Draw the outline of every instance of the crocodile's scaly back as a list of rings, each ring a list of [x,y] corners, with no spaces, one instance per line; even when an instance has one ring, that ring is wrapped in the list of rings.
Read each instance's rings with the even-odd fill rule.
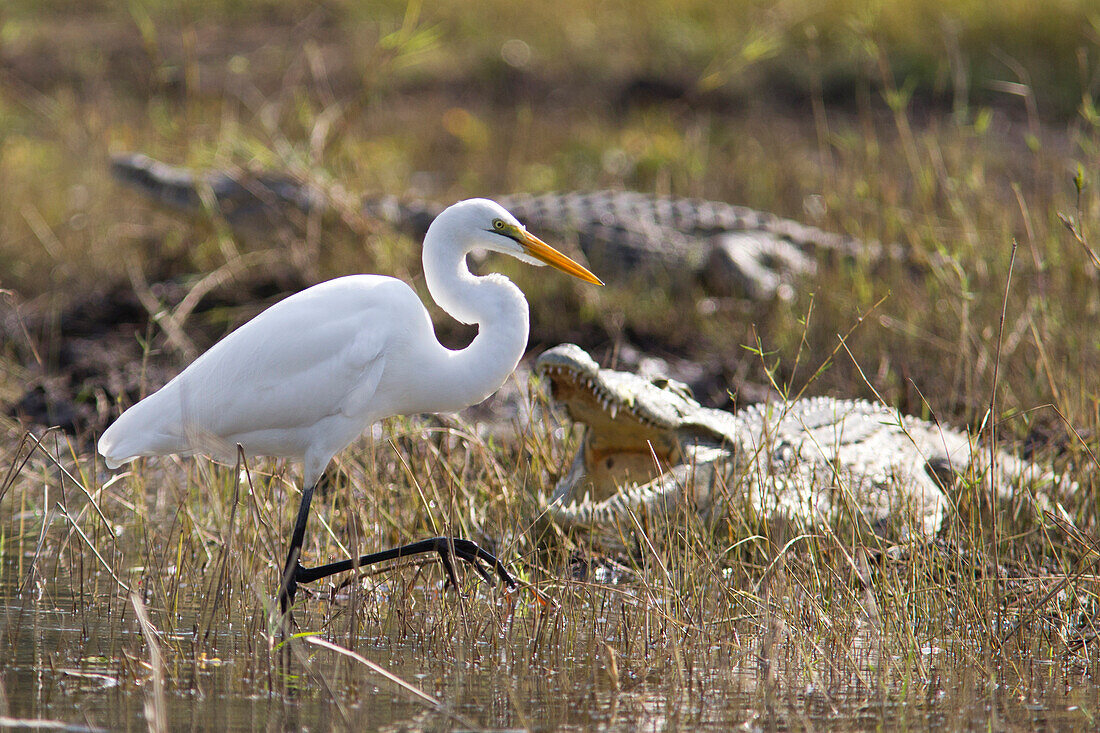
[[[791,295],[795,279],[815,272],[821,257],[905,257],[905,250],[857,240],[744,207],[713,201],[610,190],[606,191],[503,195],[494,198],[533,230],[576,241],[594,267],[615,277],[650,276],[658,272],[674,280],[699,281],[718,295],[743,294],[756,300]],[[140,154],[120,154],[112,159],[112,171],[117,179],[140,190],[163,205],[179,211],[202,211],[204,201],[232,226],[245,230],[267,232],[272,222],[284,223],[302,219],[302,214],[323,210],[330,205],[329,198],[318,188],[281,174],[213,171],[202,174],[162,163]],[[444,207],[439,202],[381,196],[362,199],[363,216],[382,221],[414,237],[422,237],[431,221]]]
[[[500,202],[511,210],[521,212],[526,219],[542,228],[569,229],[612,241],[622,237],[636,237],[640,249],[666,253],[664,257],[689,254],[687,241],[745,232],[764,232],[789,242],[800,249],[820,247],[854,256],[868,252],[868,245],[852,238],[828,232],[768,213],[727,203],[702,199],[652,195],[633,191],[606,190],[591,192],[552,193],[535,196],[519,194],[502,197]],[[671,234],[682,241],[666,244],[661,242]]]
[[[968,433],[932,424],[871,402],[822,397],[754,405],[733,413],[705,408],[696,403],[682,385],[601,368],[579,347],[567,344],[549,350],[539,357],[535,370],[549,383],[552,398],[575,421],[587,426],[576,457],[549,500],[548,514],[562,526],[590,529],[610,545],[647,518],[666,517],[685,511],[710,519],[721,517],[751,525],[781,521],[808,532],[844,517],[877,534],[930,536],[938,530],[950,507],[948,496],[960,479],[988,486],[992,480],[1006,499],[1021,481],[1050,492],[1074,488],[1043,467],[997,450],[995,474],[989,470],[989,450],[975,445]]]

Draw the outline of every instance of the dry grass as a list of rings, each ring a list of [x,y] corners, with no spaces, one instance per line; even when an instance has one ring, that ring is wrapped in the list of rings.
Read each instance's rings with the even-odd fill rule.
[[[1085,1],[1034,17],[1024,6],[971,4],[950,12],[931,0],[898,9],[887,3],[876,21],[839,3],[726,10],[651,2],[599,16],[581,2],[550,12],[495,3],[470,13],[466,6],[298,9],[276,2],[273,20],[235,2],[176,10],[134,3],[124,15],[92,5],[68,18],[14,3],[0,22],[0,276],[8,313],[56,313],[109,282],[132,287],[131,271],[190,288],[208,274],[258,260],[308,281],[354,271],[380,271],[420,283],[414,244],[359,218],[354,207],[264,239],[239,239],[210,216],[184,224],[119,191],[106,179],[106,153],[133,148],[183,164],[285,167],[333,191],[420,194],[443,200],[494,191],[624,187],[735,201],[862,237],[909,246],[924,267],[832,262],[790,302],[752,303],[624,283],[593,293],[510,269],[533,300],[534,348],[570,338],[609,352],[621,343],[708,362],[726,377],[817,394],[880,397],[909,413],[975,429],[1007,446],[1035,439],[1039,458],[1069,467],[1082,489],[1046,519],[1012,508],[991,519],[976,491],[964,492],[945,548],[872,548],[840,530],[793,538],[736,523],[716,534],[688,518],[638,538],[635,556],[609,558],[582,539],[541,544],[529,530],[575,445],[546,420],[519,427],[511,438],[480,438],[475,425],[431,418],[395,419],[337,459],[329,492],[316,498],[304,555],[313,562],[447,532],[484,542],[558,602],[547,611],[465,576],[463,593],[447,592],[434,562],[371,576],[336,591],[324,586],[299,603],[299,626],[367,660],[295,638],[283,646],[270,611],[297,490],[295,469],[269,462],[234,469],[171,459],[142,461],[113,477],[96,460],[89,437],[34,430],[39,447],[8,417],[0,453],[0,718],[55,718],[114,728],[136,724],[148,699],[150,724],[332,726],[659,727],[943,725],[1095,725],[1097,590],[1100,272],[1093,235],[1100,206],[1095,90],[1096,16]],[[26,381],[59,366],[58,318],[45,318],[25,346],[0,344],[0,398],[17,400]],[[197,311],[177,325],[200,348],[253,311],[234,306]],[[670,69],[685,97],[651,104],[622,96],[629,82]],[[149,363],[179,365],[184,355],[163,330],[146,330]],[[106,415],[118,394],[82,393]],[[444,339],[457,344],[468,334],[439,318]],[[763,102],[782,81],[790,100]],[[385,678],[365,662],[381,665],[407,685]]]
[[[352,727],[379,719],[378,699],[394,699],[394,721],[422,709],[441,720],[458,715],[488,726],[547,725],[617,720],[624,725],[673,717],[689,725],[754,720],[798,727],[836,715],[853,725],[929,719],[961,723],[994,684],[1005,720],[1031,721],[1031,700],[1051,711],[1077,705],[1076,721],[1091,708],[1094,636],[1096,549],[1085,536],[1061,523],[1046,523],[1044,538],[1014,536],[1004,544],[1043,553],[1045,560],[1027,564],[1027,577],[992,575],[979,553],[932,552],[922,545],[883,555],[833,531],[781,540],[738,528],[730,537],[702,532],[691,517],[650,531],[639,555],[616,567],[580,540],[571,552],[535,544],[525,530],[534,511],[531,496],[568,450],[539,423],[526,438],[532,449],[488,448],[467,431],[411,420],[391,425],[383,439],[350,451],[339,462],[331,491],[318,501],[305,557],[314,562],[443,531],[498,542],[495,549],[557,602],[556,609],[542,609],[525,596],[510,598],[467,573],[462,593],[443,590],[443,575],[435,562],[372,575],[344,587],[311,588],[295,614],[302,629],[359,654],[436,700],[432,704],[328,647],[281,645],[272,599],[296,488],[285,471],[209,469],[202,462],[139,464],[107,485],[97,485],[89,459],[32,457],[4,499],[16,507],[4,547],[26,548],[19,557],[5,557],[9,586],[26,583],[7,608],[2,640],[9,660],[30,644],[53,674],[98,674],[114,682],[130,707],[89,717],[98,724],[119,725],[138,710],[124,691],[158,684],[127,591],[139,593],[159,636],[171,707],[182,707],[189,691],[230,697],[260,693],[272,705],[319,706],[338,723]],[[43,613],[55,607],[67,630],[55,630]],[[195,720],[215,721],[197,709],[188,713]],[[960,543],[980,536],[962,527]]]

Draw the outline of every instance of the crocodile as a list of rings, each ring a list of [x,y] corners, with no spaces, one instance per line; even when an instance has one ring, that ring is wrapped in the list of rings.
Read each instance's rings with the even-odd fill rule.
[[[753,527],[787,527],[810,532],[845,518],[877,536],[899,539],[931,538],[941,529],[956,496],[952,494],[966,484],[988,487],[992,476],[999,500],[1010,499],[1015,486],[1054,487],[1068,492],[1073,486],[1046,468],[1001,450],[994,451],[994,471],[989,470],[991,452],[966,432],[941,426],[865,400],[818,397],[754,404],[733,412],[701,407],[684,384],[666,378],[646,379],[633,373],[602,368],[581,347],[565,343],[543,352],[536,361],[535,373],[549,385],[550,398],[575,422],[586,426],[576,456],[546,502],[548,515],[560,528],[589,530],[605,544],[621,548],[638,524],[688,513],[709,522],[737,517],[737,521]]]
[[[632,191],[608,190],[534,195],[521,193],[492,197],[532,228],[576,241],[594,268],[617,278],[660,274],[699,283],[716,296],[743,295],[755,300],[792,297],[796,279],[816,273],[819,259],[824,257],[908,260],[906,248],[858,240],[754,209],[715,201],[654,195]],[[212,209],[236,230],[269,232],[273,227],[304,222],[308,216],[334,209],[345,212],[347,196],[339,191],[329,192],[284,173],[215,170],[202,173],[160,162],[138,152],[113,155],[110,168],[115,179],[139,190],[163,206],[185,213]],[[368,220],[382,222],[412,236],[421,237],[444,204],[422,199],[402,200],[392,196],[361,197],[358,209]]]

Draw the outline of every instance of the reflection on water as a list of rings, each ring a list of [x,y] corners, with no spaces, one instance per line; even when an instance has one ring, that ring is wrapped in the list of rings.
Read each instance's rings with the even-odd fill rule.
[[[303,604],[298,614],[303,630],[324,627],[324,638],[367,658],[443,704],[441,711],[355,660],[299,639],[290,643],[291,659],[282,663],[265,632],[264,599],[242,603],[207,627],[199,607],[167,614],[152,596],[144,600],[162,633],[167,718],[170,728],[377,729],[398,731],[461,728],[467,724],[494,729],[578,729],[643,730],[838,727],[856,729],[898,724],[971,727],[1084,725],[1097,713],[1097,686],[1086,670],[1055,662],[1024,664],[1030,678],[971,658],[972,648],[958,640],[928,643],[918,661],[891,659],[870,634],[855,632],[847,649],[819,649],[819,656],[796,654],[772,624],[744,623],[745,634],[687,633],[653,615],[628,619],[630,589],[617,586],[610,600],[593,587],[547,618],[523,607],[509,619],[503,598],[471,583],[461,603],[422,573],[415,584],[394,584]],[[63,566],[49,582],[31,580],[20,593],[27,574],[7,552],[0,587],[0,717],[60,721],[78,728],[127,729],[145,727],[146,705],[155,692],[149,654],[128,598],[121,592],[82,595]],[[395,614],[366,612],[395,596],[404,598]],[[923,669],[924,679],[900,679],[891,668]],[[636,621],[651,626],[638,634],[630,629]],[[994,670],[996,685],[984,671]]]

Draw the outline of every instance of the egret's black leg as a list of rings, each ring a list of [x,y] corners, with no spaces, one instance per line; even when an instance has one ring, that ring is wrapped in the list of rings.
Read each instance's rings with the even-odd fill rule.
[[[339,561],[308,569],[301,565],[300,556],[312,498],[317,482],[303,490],[298,513],[280,583],[279,598],[281,613],[285,616],[293,603],[298,583],[307,583],[336,574],[390,560],[433,552],[439,555],[449,582],[457,588],[458,584],[452,560],[452,556],[469,563],[487,583],[492,577],[482,564],[491,567],[509,588],[516,588],[516,582],[497,558],[471,541],[459,538],[437,537],[419,541],[396,548],[364,555],[356,559]]]
[[[284,568],[280,585],[279,598],[281,611],[284,617],[293,602],[302,569],[299,560],[312,497],[316,483],[303,490],[295,526],[292,535],[287,558]]]
[[[433,552],[438,553],[450,581],[457,587],[457,581],[451,561],[452,550],[455,557],[468,563],[486,580],[490,579],[489,574],[480,563],[484,563],[494,570],[503,582],[510,588],[516,587],[516,582],[497,558],[471,541],[459,538],[436,537],[408,544],[400,547],[364,555],[359,558],[339,561],[308,569],[297,565],[294,573],[293,582],[307,583],[339,573],[390,560]]]

